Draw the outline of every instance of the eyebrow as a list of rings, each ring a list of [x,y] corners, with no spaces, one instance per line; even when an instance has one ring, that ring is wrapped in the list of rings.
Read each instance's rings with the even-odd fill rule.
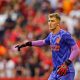
[[[56,20],[47,20],[52,22]]]

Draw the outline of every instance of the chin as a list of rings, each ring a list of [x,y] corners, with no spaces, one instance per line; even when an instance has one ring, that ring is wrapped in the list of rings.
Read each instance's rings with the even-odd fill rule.
[[[49,28],[51,31],[55,29],[56,28]]]

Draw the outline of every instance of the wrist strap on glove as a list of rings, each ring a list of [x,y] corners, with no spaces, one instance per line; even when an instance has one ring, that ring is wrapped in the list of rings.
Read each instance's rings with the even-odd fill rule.
[[[68,59],[68,60],[65,61],[65,63],[68,67],[72,62],[72,61]]]
[[[20,48],[28,46],[32,46],[32,42],[26,42],[26,43],[21,45]]]
[[[28,42],[24,45],[28,46],[32,46],[32,42]]]

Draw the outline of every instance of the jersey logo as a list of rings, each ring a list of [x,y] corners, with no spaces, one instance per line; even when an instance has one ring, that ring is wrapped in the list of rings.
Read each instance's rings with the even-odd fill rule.
[[[58,51],[60,50],[60,43],[59,45],[61,38],[62,37],[57,37],[55,41],[55,44],[51,45],[51,50]]]
[[[61,37],[59,37],[56,39],[56,43],[59,44],[61,39]]]
[[[60,50],[60,46],[58,45],[51,45],[50,48],[51,46],[51,50],[55,51],[59,51]]]

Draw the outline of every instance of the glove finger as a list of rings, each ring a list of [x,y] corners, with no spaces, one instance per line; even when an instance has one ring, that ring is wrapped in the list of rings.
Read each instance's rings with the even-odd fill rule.
[[[20,46],[18,45],[16,46],[14,47],[17,48]]]
[[[63,75],[62,71],[60,75],[63,76]]]
[[[62,76],[66,74],[64,73],[62,73]]]
[[[59,74],[61,74],[61,71],[59,70],[56,72]]]
[[[63,73],[62,72],[58,72],[58,73],[61,77]]]
[[[65,69],[63,72],[63,75],[65,75],[67,71]]]
[[[65,75],[67,71],[65,69],[64,74]]]
[[[58,68],[57,72],[59,75],[60,70]]]
[[[57,72],[61,72],[62,70],[60,67],[57,71]]]
[[[65,70],[61,71],[61,74],[62,76],[66,74]]]
[[[20,48],[18,48],[18,51],[20,51]]]
[[[66,70],[60,69],[57,71],[58,74],[62,76],[62,75],[66,74]]]
[[[60,74],[63,75],[64,73],[63,69],[61,72],[60,70]]]
[[[14,47],[17,48],[18,51],[20,51],[20,45],[18,45]]]

